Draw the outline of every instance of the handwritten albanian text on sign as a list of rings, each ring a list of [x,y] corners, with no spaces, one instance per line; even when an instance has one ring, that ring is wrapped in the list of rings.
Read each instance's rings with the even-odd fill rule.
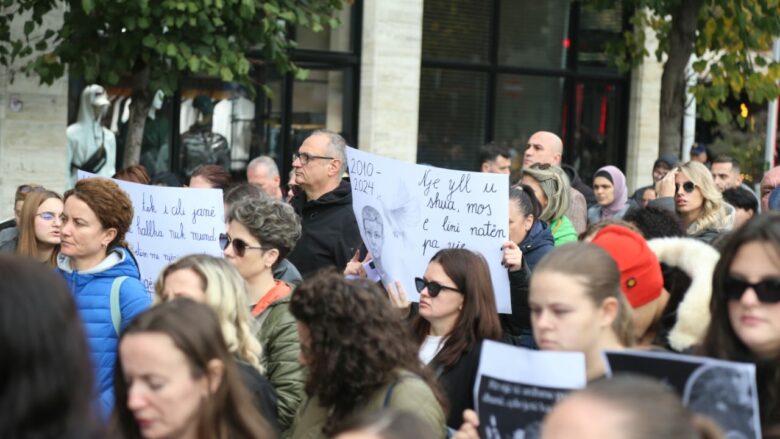
[[[113,180],[128,194],[132,202],[134,211],[133,222],[125,237],[138,263],[142,282],[149,293],[153,293],[155,282],[159,273],[169,264],[178,258],[190,254],[206,254],[222,257],[222,252],[219,245],[219,234],[224,232],[224,208],[221,189],[197,189],[164,187],[138,184],[119,180]],[[92,177],[94,175],[79,171],[79,179]]]
[[[488,174],[451,170],[407,163],[385,158],[350,148],[347,152],[354,211],[365,243],[385,283],[400,281],[411,300],[420,300],[414,285],[414,278],[422,276],[432,256],[442,248],[466,248],[482,254],[488,262],[495,291],[498,311],[508,313],[511,309],[507,271],[501,264],[503,243],[508,240],[508,191],[509,181],[506,175]]]

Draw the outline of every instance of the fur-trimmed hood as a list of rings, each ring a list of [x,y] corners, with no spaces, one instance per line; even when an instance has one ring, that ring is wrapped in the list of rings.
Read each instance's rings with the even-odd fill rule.
[[[680,269],[691,278],[691,283],[676,311],[677,317],[676,322],[668,335],[667,343],[676,351],[685,351],[701,341],[707,329],[711,318],[709,306],[712,293],[712,279],[715,266],[719,259],[720,255],[717,250],[707,244],[691,238],[658,238],[649,240],[648,244],[658,258],[660,262]]]

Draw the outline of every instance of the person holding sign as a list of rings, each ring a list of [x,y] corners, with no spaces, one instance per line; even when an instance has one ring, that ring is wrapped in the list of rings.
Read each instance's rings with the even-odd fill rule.
[[[155,284],[155,300],[157,304],[173,300],[178,297],[187,297],[198,302],[208,304],[216,313],[229,351],[234,355],[243,382],[251,392],[258,410],[274,429],[278,431],[276,393],[268,380],[260,374],[263,370],[261,365],[262,347],[250,330],[250,317],[248,312],[246,283],[236,269],[227,260],[203,254],[194,254],[179,259],[167,266],[159,276]]]
[[[501,324],[498,317],[489,268],[483,256],[466,249],[445,249],[436,253],[430,261],[423,277],[415,279],[416,288],[420,294],[419,311],[412,323],[413,336],[419,347],[419,359],[434,372],[446,393],[450,406],[446,424],[451,428],[458,428],[463,410],[474,407],[473,392],[483,339],[498,340],[502,337]],[[406,295],[399,283],[390,287],[390,294],[397,297]]]
[[[433,376],[420,362],[413,344],[399,317],[388,304],[379,287],[366,281],[349,281],[333,269],[320,273],[304,282],[294,293],[290,303],[290,310],[296,319],[301,341],[300,362],[307,367],[306,389],[307,399],[302,403],[289,437],[293,439],[315,439],[331,437],[355,418],[388,409],[412,413],[423,421],[436,434],[430,439],[445,438],[444,415],[445,401]]]
[[[570,242],[577,241],[577,233],[572,223],[566,215],[570,202],[570,191],[568,178],[564,171],[559,167],[546,164],[536,164],[523,169],[521,182],[532,188],[543,209],[539,218],[548,223],[555,240],[555,245],[560,245]]]
[[[293,166],[295,173],[295,182],[303,190],[290,201],[296,212],[301,218],[302,232],[300,240],[289,256],[289,260],[298,268],[305,278],[322,268],[334,266],[343,270],[361,244],[360,233],[352,206],[352,195],[350,183],[341,179],[346,169],[346,142],[339,134],[322,130],[313,132],[303,143],[294,155]]]
[[[754,363],[756,367],[759,406],[764,438],[780,438],[780,326],[780,214],[769,213],[755,217],[734,232],[725,245],[713,276],[713,289],[710,307],[712,319],[700,351],[707,356],[728,360]]]
[[[254,198],[236,202],[227,214],[228,226],[227,233],[219,236],[226,259],[235,266],[248,285],[248,297],[254,322],[252,330],[263,346],[264,364],[267,374],[278,395],[278,418],[280,427],[284,433],[290,427],[303,395],[303,371],[298,361],[300,349],[299,335],[293,318],[288,309],[291,297],[291,287],[283,281],[274,279],[273,270],[295,244],[300,235],[300,223],[292,208],[287,204],[280,201]]]
[[[140,275],[137,264],[124,239],[133,219],[133,206],[129,197],[114,181],[103,178],[88,178],[77,181],[75,188],[65,192],[61,231],[61,247],[57,262],[57,270],[71,287],[78,308],[84,321],[91,352],[93,366],[96,370],[96,381],[105,416],[110,413],[114,403],[113,392],[114,367],[119,333],[135,317],[150,306],[151,300],[140,280]]]
[[[541,350],[569,351],[579,351],[585,354],[588,382],[605,377],[605,367],[601,354],[603,350],[619,350],[632,346],[634,342],[630,309],[620,289],[620,272],[609,254],[594,244],[586,243],[573,243],[554,249],[538,264],[531,278],[529,301],[534,336],[537,344]]]

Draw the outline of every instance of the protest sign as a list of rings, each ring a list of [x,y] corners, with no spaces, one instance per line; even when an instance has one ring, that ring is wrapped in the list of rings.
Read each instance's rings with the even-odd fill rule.
[[[572,390],[584,388],[587,381],[584,353],[576,352],[535,351],[490,341],[484,341],[474,390],[475,408],[479,414],[480,426],[480,437],[487,439],[517,438],[536,439],[541,438],[541,424],[543,419],[556,403]]]
[[[503,243],[508,241],[508,176],[500,174],[490,174],[450,170],[403,162],[348,148],[347,152],[355,215],[364,241],[385,284],[400,280],[410,300],[418,302],[419,296],[414,286],[414,277],[422,277],[432,256],[442,248],[466,248],[482,254],[488,262],[495,292],[498,312],[511,313],[508,272],[501,264]]]
[[[608,377],[621,372],[634,373],[654,377],[668,384],[681,396],[683,404],[692,412],[707,416],[719,424],[728,437],[751,438],[761,438],[761,433],[754,365],[706,358],[658,352],[630,351],[606,351],[604,354]]]
[[[137,260],[141,276],[141,280],[148,292],[152,295],[157,276],[169,263],[182,256],[190,254],[206,254],[222,257],[222,251],[219,244],[219,234],[225,231],[222,191],[218,189],[205,189],[179,188],[145,185],[119,180],[113,180],[128,194],[133,204],[134,218],[125,238]],[[78,170],[78,179],[94,177],[94,175]]]

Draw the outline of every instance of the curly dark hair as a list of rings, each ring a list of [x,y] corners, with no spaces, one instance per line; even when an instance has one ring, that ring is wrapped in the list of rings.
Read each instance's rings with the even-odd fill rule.
[[[129,195],[110,179],[95,177],[77,181],[74,188],[67,191],[62,199],[66,202],[70,197],[74,197],[86,203],[95,214],[104,229],[115,228],[117,233],[114,239],[109,243],[108,248],[112,248],[116,246],[129,247],[124,239],[132,223],[134,212],[132,203]]]
[[[664,237],[685,237],[685,230],[680,219],[675,213],[660,207],[652,206],[647,206],[642,208],[632,208],[624,215],[623,220],[633,224],[640,230],[642,234],[647,240]]]
[[[310,341],[302,343],[302,350],[309,371],[305,385],[306,393],[311,396],[317,396],[323,406],[333,408],[323,428],[323,433],[329,436],[333,435],[351,415],[355,408],[366,402],[377,390],[398,379],[398,370],[406,370],[422,378],[431,389],[446,413],[447,409],[445,398],[431,372],[424,368],[419,359],[417,350],[408,331],[382,290],[375,285],[365,281],[349,281],[344,279],[343,275],[332,269],[321,271],[315,276],[303,282],[292,295],[289,309],[293,316],[310,330]]]

